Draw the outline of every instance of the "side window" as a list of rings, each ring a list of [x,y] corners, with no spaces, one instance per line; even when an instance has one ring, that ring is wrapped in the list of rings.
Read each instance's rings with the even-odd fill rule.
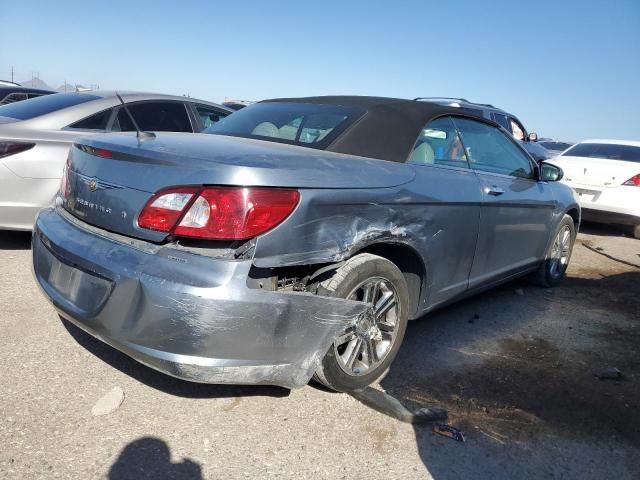
[[[220,111],[214,108],[204,105],[195,104],[195,108],[201,120],[203,126],[203,130],[209,127],[228,115],[227,112]]]
[[[27,99],[27,94],[25,93],[14,93],[7,95],[0,103],[0,105],[4,105],[16,102],[22,101]]]
[[[465,154],[464,147],[457,132],[455,125],[450,117],[441,117],[430,122],[423,128],[415,144],[410,158],[409,163],[425,165],[444,165],[460,167],[468,167],[467,159]]]
[[[139,126],[142,130],[149,131],[193,132],[185,104],[178,102],[142,102],[144,103],[131,104],[127,105],[129,110]],[[117,131],[135,131],[135,128],[124,108],[120,108],[118,112],[116,120],[112,126],[112,130]]]
[[[69,128],[81,129],[98,130],[106,130],[107,124],[109,120],[113,109],[108,109],[103,111],[76,122],[70,125]]]
[[[27,95],[28,99],[39,97],[45,94],[35,93],[28,93]]]
[[[527,155],[509,138],[497,128],[468,119],[456,118],[455,122],[462,137],[471,169],[526,178],[533,178],[533,167]]]

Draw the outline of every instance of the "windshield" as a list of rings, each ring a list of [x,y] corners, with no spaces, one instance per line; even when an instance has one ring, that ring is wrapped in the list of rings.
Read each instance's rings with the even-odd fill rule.
[[[3,106],[0,106],[0,117],[8,117],[20,120],[27,120],[72,106],[101,98],[95,95],[74,93],[61,93],[43,96]]]
[[[364,114],[364,109],[336,105],[280,102],[264,102],[251,105],[236,112],[206,129],[205,133],[235,136],[287,143],[318,148],[323,148],[327,146],[350,125]]]
[[[569,156],[593,158],[625,161],[640,162],[640,147],[628,145],[610,144],[586,143],[582,143],[574,146],[562,154],[562,156]]]

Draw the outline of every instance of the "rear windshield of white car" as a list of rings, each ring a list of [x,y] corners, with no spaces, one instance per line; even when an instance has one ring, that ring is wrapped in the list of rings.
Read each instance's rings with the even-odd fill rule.
[[[207,133],[258,139],[318,148],[323,148],[329,145],[339,135],[365,113],[364,109],[337,105],[283,102],[265,102],[251,105],[230,115],[203,131]]]
[[[574,146],[562,154],[562,156],[570,156],[592,158],[616,160],[636,162],[640,162],[640,147],[628,145],[609,144],[589,143],[582,143]]]
[[[99,96],[83,93],[61,93],[43,96],[3,106],[0,106],[0,117],[8,117],[20,120],[27,120],[73,106],[101,98]]]

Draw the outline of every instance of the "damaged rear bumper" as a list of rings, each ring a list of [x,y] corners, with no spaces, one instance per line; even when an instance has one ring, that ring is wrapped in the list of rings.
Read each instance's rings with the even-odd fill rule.
[[[291,388],[306,385],[337,334],[357,319],[367,308],[363,303],[317,296],[305,293],[277,292],[249,288],[246,283],[252,260],[240,261],[208,257],[181,249],[125,239],[106,232],[99,234],[54,208],[40,212],[33,235],[33,261],[35,277],[44,292],[62,316],[87,332],[144,364],[167,374],[187,380],[207,383],[269,384]]]

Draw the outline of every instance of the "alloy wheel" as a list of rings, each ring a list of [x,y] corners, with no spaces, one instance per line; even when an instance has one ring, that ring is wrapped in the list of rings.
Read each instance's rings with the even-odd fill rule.
[[[397,292],[390,280],[380,277],[374,277],[364,281],[354,288],[347,298],[353,300],[362,301],[371,305],[370,309],[353,325],[334,340],[335,355],[342,370],[349,375],[356,376],[364,375],[383,362],[387,355],[391,350],[396,338],[400,315],[400,305]]]

